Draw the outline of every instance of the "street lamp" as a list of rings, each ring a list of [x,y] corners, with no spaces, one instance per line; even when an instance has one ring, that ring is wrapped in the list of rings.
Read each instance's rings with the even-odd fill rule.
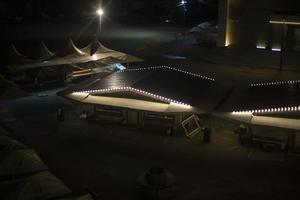
[[[95,12],[101,17],[104,13],[103,9],[100,8]]]
[[[101,8],[99,8],[96,12],[96,13],[99,17],[98,28],[97,27],[96,40],[95,38],[96,42],[99,38],[100,40],[101,34],[100,36],[101,32],[101,21],[102,17],[104,14],[104,10]]]
[[[183,12],[184,22],[184,27],[186,24],[186,14],[187,10],[186,5],[188,3],[187,0],[181,0],[179,5],[178,6],[183,8]]]

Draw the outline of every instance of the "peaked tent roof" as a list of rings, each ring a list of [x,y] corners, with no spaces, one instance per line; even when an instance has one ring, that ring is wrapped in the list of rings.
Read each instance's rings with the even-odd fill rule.
[[[75,45],[72,39],[69,39],[68,45],[66,51],[64,52],[64,56],[67,56],[78,57],[86,55],[86,53],[82,51],[78,48]]]
[[[71,38],[67,47],[64,51],[56,53],[55,57],[53,53],[48,49],[45,44],[41,44],[40,59],[35,60],[31,60],[27,59],[16,51],[16,50],[13,46],[11,52],[12,52],[10,57],[13,57],[14,62],[8,65],[7,64],[7,68],[12,71],[21,71],[36,68],[59,66],[85,63],[91,61],[96,61],[106,64],[106,60],[113,58],[114,59],[113,63],[111,60],[108,64],[124,63],[141,61],[141,59],[137,59],[136,57],[128,55],[124,53],[112,50],[107,48],[97,41],[93,42],[86,47],[82,49],[77,48]]]
[[[11,176],[19,176],[27,174],[39,172],[44,171],[48,169],[47,167],[35,152],[36,151],[30,150],[15,150],[17,151],[9,152],[0,152],[0,177]]]
[[[98,61],[90,61],[88,62],[79,64],[79,67],[83,69],[91,69],[100,67],[104,67],[107,66],[102,63]]]
[[[103,58],[99,60],[98,59],[98,63],[102,63],[104,65],[111,65],[119,63],[123,63],[125,62],[121,59],[110,56]]]
[[[119,55],[118,59],[122,60],[122,63],[128,63],[139,62],[143,62],[144,60],[134,56],[127,54],[124,55],[120,56]]]
[[[71,194],[71,190],[66,186],[57,178],[50,173],[49,171],[45,171],[28,177],[20,181],[15,185],[10,188],[6,188],[8,189],[3,196],[5,200],[6,199],[28,200],[29,199],[45,199],[43,200],[51,199],[55,199],[62,198]]]
[[[98,41],[94,41],[85,47],[80,50],[91,56],[91,55],[98,54],[107,53],[116,52],[113,50],[108,48],[103,45]]]
[[[40,46],[39,44],[39,50],[38,54],[39,54],[38,56],[39,58],[44,60],[47,59],[52,58],[55,54],[49,50],[49,49],[44,42],[41,42]]]
[[[9,46],[8,53],[8,61],[11,63],[25,63],[30,61],[31,60],[25,57],[25,56],[20,53],[19,52],[16,48],[14,44],[12,44]]]

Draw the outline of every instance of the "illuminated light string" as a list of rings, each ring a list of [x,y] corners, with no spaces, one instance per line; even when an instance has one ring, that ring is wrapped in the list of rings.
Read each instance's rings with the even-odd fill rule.
[[[280,52],[281,50],[281,48],[272,48],[271,50],[273,51]]]
[[[262,45],[257,45],[256,48],[259,49],[266,49],[266,46]]]
[[[149,67],[139,68],[129,69],[125,69],[118,72],[122,72],[129,71],[127,72],[134,71],[150,70],[157,69],[161,69],[163,68],[168,69],[179,72],[187,74],[192,76],[196,76],[196,77],[212,81],[215,81],[215,79],[205,76],[204,76],[190,72],[183,70],[167,66],[157,66],[153,67]]]
[[[291,81],[279,81],[275,82],[261,83],[251,84],[251,87],[262,86],[267,86],[276,85],[280,85],[293,84],[300,83],[300,80],[293,80]]]
[[[289,107],[282,107],[272,108],[262,109],[258,109],[242,111],[233,111],[232,114],[237,115],[248,115],[264,113],[272,113],[287,112],[291,112],[300,111],[300,106],[293,106]]]
[[[107,89],[91,90],[83,91],[73,92],[73,94],[101,94],[110,92],[125,91],[130,91],[134,92],[148,96],[149,96],[153,98],[161,100],[165,102],[175,104],[179,106],[182,106],[187,108],[191,108],[191,106],[185,103],[180,102],[169,98],[158,95],[148,92],[134,88],[130,87],[114,87],[116,88]]]
[[[281,20],[283,21],[273,20],[268,21],[273,24],[281,24],[296,25],[300,25],[300,22],[293,21],[289,21]]]

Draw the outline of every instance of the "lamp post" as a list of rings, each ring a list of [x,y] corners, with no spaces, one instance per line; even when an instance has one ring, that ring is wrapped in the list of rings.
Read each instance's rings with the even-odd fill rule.
[[[95,41],[102,39],[100,38],[101,36],[101,25],[102,17],[104,14],[104,10],[101,8],[99,8],[96,12],[97,16],[99,17],[98,20],[98,24],[96,36],[95,40],[97,40]]]
[[[184,17],[183,21],[185,27],[186,25],[186,10],[187,12],[186,7],[187,1],[185,0],[181,0],[179,6],[182,7],[183,11],[183,19]]]

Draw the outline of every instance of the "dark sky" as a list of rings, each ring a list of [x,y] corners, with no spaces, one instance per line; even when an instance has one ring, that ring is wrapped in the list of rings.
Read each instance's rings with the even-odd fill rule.
[[[43,14],[55,17],[59,16],[78,17],[95,11],[101,1],[97,0],[0,0],[0,17],[12,16],[37,17]],[[154,20],[160,20],[170,18],[181,18],[181,13],[183,12],[183,8],[179,6],[181,0],[103,0],[102,4],[105,8],[106,12],[109,17],[119,19],[136,18]],[[189,3],[186,7],[186,15],[188,20],[199,20],[199,18],[216,18],[217,14],[217,4],[218,0],[185,0]]]

